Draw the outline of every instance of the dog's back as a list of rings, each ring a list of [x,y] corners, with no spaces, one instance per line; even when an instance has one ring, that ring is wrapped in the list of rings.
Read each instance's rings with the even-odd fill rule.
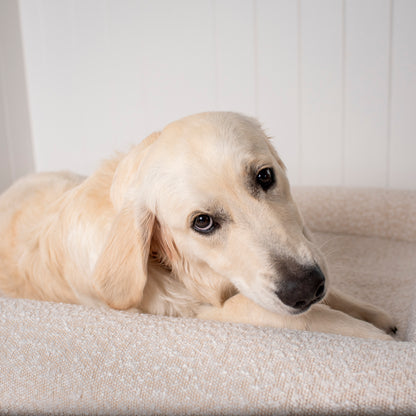
[[[31,250],[36,249],[35,229],[41,225],[50,207],[54,205],[65,192],[75,187],[83,181],[84,177],[67,172],[45,173],[33,174],[21,179],[14,184],[0,196],[0,292],[14,296],[33,297],[30,291],[30,287],[26,281],[27,277],[18,269],[22,259]]]

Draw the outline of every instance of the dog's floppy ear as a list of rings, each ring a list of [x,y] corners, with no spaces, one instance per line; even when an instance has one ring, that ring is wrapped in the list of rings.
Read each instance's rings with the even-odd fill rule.
[[[134,181],[142,163],[143,159],[151,146],[159,137],[161,133],[159,132],[154,132],[133,148],[121,159],[115,171],[111,188],[111,200],[116,209],[119,209],[123,206],[125,197],[131,185]]]
[[[145,209],[137,216],[132,206],[125,206],[116,216],[113,222],[105,244],[96,264],[93,274],[95,288],[104,302],[114,309],[128,309],[132,307],[138,307],[142,297],[147,278],[147,269],[150,245],[155,219],[154,215]]]
[[[143,159],[150,147],[159,137],[160,133],[156,132],[149,136],[121,159],[115,171],[111,188],[111,201],[116,213],[112,221],[105,243],[96,263],[93,273],[94,286],[103,301],[113,308],[118,309],[127,309],[133,307],[138,307],[142,297],[147,278],[147,266],[151,240],[156,216],[148,209],[140,206],[136,198],[143,199],[144,192],[142,180],[139,173]]]

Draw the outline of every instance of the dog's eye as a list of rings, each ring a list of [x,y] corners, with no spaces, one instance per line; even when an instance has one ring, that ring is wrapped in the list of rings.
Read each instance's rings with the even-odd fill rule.
[[[216,224],[211,216],[206,214],[199,214],[194,218],[192,226],[194,230],[200,233],[207,234],[211,233],[216,227]]]
[[[264,168],[259,171],[256,178],[256,182],[261,186],[264,191],[266,191],[272,187],[274,185],[275,181],[275,177],[274,172],[272,168]]]

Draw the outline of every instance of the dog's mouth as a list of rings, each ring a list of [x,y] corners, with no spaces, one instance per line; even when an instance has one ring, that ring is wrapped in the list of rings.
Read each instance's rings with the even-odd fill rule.
[[[307,312],[311,306],[322,301],[325,297],[326,293],[325,289],[324,289],[322,294],[316,298],[311,301],[307,303],[303,301],[300,301],[299,304],[294,306],[295,307],[290,308],[290,314],[293,315],[298,315]]]

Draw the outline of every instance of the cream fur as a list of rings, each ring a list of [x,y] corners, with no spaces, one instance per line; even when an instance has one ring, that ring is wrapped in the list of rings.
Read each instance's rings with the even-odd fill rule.
[[[384,333],[394,326],[389,317],[374,308],[330,291],[326,299],[327,305],[313,305],[307,313],[296,315],[278,299],[275,292],[284,276],[279,276],[270,260],[271,256],[294,259],[300,264],[318,264],[328,280],[328,272],[322,255],[311,239],[291,195],[283,163],[256,120],[238,114],[217,112],[194,115],[168,125],[162,132],[154,133],[127,153],[104,163],[91,177],[84,178],[68,173],[51,173],[35,174],[20,180],[0,197],[0,290],[10,296],[85,304],[104,304],[117,309],[135,309],[150,313],[204,318],[271,326],[313,330],[382,339],[392,339]],[[256,197],[250,194],[251,171],[265,166],[274,168],[278,185],[269,194]],[[227,219],[216,232],[208,236],[199,234],[190,228],[194,213],[219,213]]]

